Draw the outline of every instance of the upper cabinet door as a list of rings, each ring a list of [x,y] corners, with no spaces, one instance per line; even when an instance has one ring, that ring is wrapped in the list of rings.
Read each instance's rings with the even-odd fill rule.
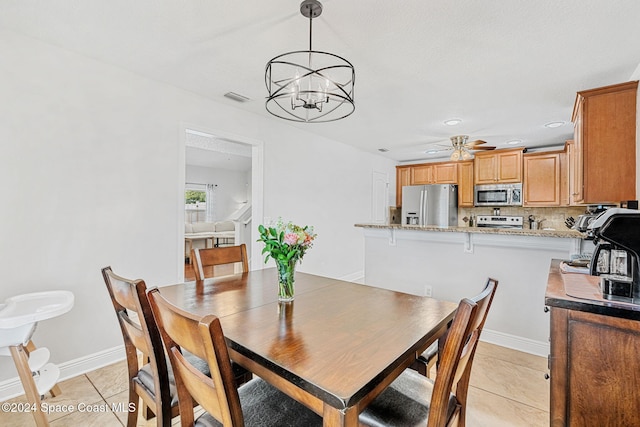
[[[473,169],[474,165],[473,161],[465,161],[458,163],[458,207],[474,207],[474,178]]]
[[[497,179],[496,173],[497,167],[497,160],[495,156],[480,156],[476,155],[474,160],[474,164],[475,184],[495,184]]]
[[[615,203],[636,198],[636,107],[638,80],[605,87],[578,92],[572,120],[575,124],[574,135],[576,158],[582,163],[578,165],[576,181],[578,194],[574,194],[574,201],[587,204],[602,203]]]
[[[511,152],[499,152],[503,150],[496,151],[498,162],[498,169],[497,174],[499,183],[515,183],[522,182],[522,175],[523,165],[522,161],[523,151],[519,150]]]
[[[522,155],[525,148],[517,148],[515,149],[510,149],[491,151],[479,152],[475,154],[474,164],[475,184],[517,183],[522,181]]]
[[[402,187],[405,186],[411,185],[411,168],[408,166],[396,166],[396,205],[397,207],[401,206],[402,202]]]
[[[433,179],[434,183],[439,184],[454,184],[458,183],[457,170],[458,163],[449,162],[451,163],[446,163],[434,164],[433,171]]]
[[[557,152],[548,152],[529,154],[523,156],[524,181],[523,186],[524,197],[523,202],[524,206],[561,206],[561,157],[565,153]]]
[[[416,165],[411,168],[411,185],[429,184],[433,183],[433,165]]]

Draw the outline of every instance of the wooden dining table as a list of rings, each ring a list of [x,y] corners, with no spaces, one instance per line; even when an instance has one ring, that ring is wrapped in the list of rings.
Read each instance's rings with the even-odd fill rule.
[[[402,293],[301,272],[296,273],[294,302],[279,303],[277,297],[277,271],[273,268],[162,287],[160,293],[175,305],[197,316],[212,314],[219,316],[232,359],[322,416],[324,426],[357,426],[359,413],[432,343],[445,332],[455,313],[456,303]]]

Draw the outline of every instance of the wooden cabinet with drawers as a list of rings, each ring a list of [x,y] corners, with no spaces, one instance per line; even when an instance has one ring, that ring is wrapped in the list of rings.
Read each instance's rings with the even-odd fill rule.
[[[545,304],[550,307],[550,426],[638,426],[640,377],[640,314],[634,305],[602,299],[599,289],[599,279],[593,276],[577,274],[564,274],[559,271],[559,260],[553,260],[545,296]]]
[[[515,183],[522,182],[522,159],[524,148],[515,148],[513,149],[504,149],[500,150],[479,152],[475,153],[474,166],[474,178],[475,184],[484,184]]]
[[[571,198],[573,204],[583,204],[611,202],[615,203],[636,198],[636,104],[638,81],[624,83],[578,92],[572,118],[574,125],[574,139],[571,165],[574,166]]]

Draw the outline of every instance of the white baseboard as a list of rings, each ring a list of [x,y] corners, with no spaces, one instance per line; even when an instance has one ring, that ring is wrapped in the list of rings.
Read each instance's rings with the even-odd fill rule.
[[[344,276],[337,279],[340,280],[346,281],[363,284],[364,279],[364,270],[362,270]]]
[[[498,345],[520,351],[539,356],[546,357],[550,354],[550,346],[549,342],[541,342],[495,331],[484,329],[482,332],[482,336],[481,340],[489,343]]]
[[[108,349],[66,362],[59,364],[60,372],[60,377],[59,382],[103,367],[125,359],[125,354],[124,345],[119,346]],[[0,382],[0,401],[5,401],[14,397],[24,394],[24,390],[19,377],[16,377]]]

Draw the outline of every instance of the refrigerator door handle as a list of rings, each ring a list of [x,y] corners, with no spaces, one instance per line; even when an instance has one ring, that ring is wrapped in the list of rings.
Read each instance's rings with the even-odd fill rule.
[[[424,207],[425,195],[425,191],[424,189],[420,191],[420,203],[419,210],[418,225],[422,226],[423,224],[424,226],[424,214],[425,216]]]
[[[421,193],[421,226],[426,226],[428,223],[429,218],[428,217],[428,190],[425,188]]]

